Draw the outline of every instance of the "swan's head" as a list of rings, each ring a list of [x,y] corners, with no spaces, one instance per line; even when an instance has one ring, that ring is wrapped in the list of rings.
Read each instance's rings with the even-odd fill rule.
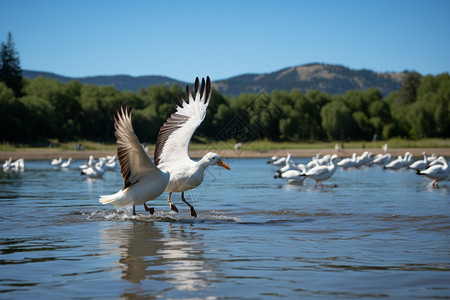
[[[231,170],[229,166],[221,160],[219,155],[215,153],[209,152],[211,153],[208,153],[203,157],[201,161],[202,161],[207,165],[205,166],[213,165],[217,165],[222,167],[228,170]]]

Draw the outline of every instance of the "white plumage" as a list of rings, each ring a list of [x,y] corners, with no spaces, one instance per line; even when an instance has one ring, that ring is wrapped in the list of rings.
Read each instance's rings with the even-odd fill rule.
[[[302,184],[306,178],[305,176],[301,176],[305,173],[298,170],[289,170],[283,173],[279,173],[279,174],[274,176],[274,178],[281,178],[286,180],[288,184]]]
[[[398,158],[392,161],[386,165],[385,164],[384,169],[390,169],[397,170],[402,168],[406,165],[408,165],[408,163],[411,159],[412,156],[410,152],[406,152],[403,158],[400,154],[398,157]]]
[[[351,168],[356,166],[357,154],[355,153],[353,153],[351,158],[347,158],[343,159],[337,163],[337,165],[343,168]]]
[[[422,160],[418,160],[409,165],[410,170],[411,169],[418,170],[425,170],[427,167],[428,163],[429,163],[427,154],[426,152],[422,152],[422,156],[425,158]]]
[[[440,156],[437,160],[440,164],[435,164],[427,169],[422,171],[418,170],[417,169],[417,174],[420,175],[424,175],[428,178],[434,180],[433,185],[433,187],[438,187],[438,182],[443,180],[447,178],[449,176],[450,170],[448,164],[448,163],[444,157]]]
[[[309,170],[304,174],[301,176],[305,176],[315,180],[315,187],[317,187],[317,183],[320,183],[321,187],[322,185],[322,181],[329,179],[334,173],[336,169],[336,164],[334,160],[338,157],[336,154],[333,154],[330,159],[330,160],[329,164],[325,165],[319,165]]]
[[[53,166],[60,166],[62,162],[62,158],[60,157],[57,159],[52,159],[51,164]]]
[[[114,117],[115,123],[118,157],[124,185],[122,189],[113,195],[101,195],[99,201],[104,204],[111,204],[118,207],[129,206],[133,206],[133,215],[135,215],[135,205],[144,204],[145,209],[153,214],[153,209],[146,206],[145,202],[152,200],[156,198],[163,193],[169,181],[169,173],[161,170],[153,163],[141,145],[134,131],[131,120],[131,108],[121,105]]]
[[[200,86],[199,78],[196,78],[195,85],[195,96],[193,97],[189,86],[186,86],[186,94],[188,101],[186,101],[178,94],[179,104],[173,103],[176,110],[167,120],[160,129],[154,154],[155,164],[162,170],[170,174],[170,179],[165,191],[169,192],[168,202],[171,210],[178,212],[176,207],[170,200],[172,192],[181,192],[181,198],[190,208],[190,214],[195,217],[198,215],[192,205],[187,202],[184,196],[184,192],[194,188],[201,184],[203,180],[206,168],[211,165],[218,165],[230,170],[230,167],[224,163],[216,153],[207,153],[203,158],[198,161],[191,160],[188,153],[188,149],[190,141],[195,131],[206,116],[206,112],[211,96],[211,85],[210,78],[207,77],[206,84],[203,78]]]
[[[81,175],[85,175],[88,178],[102,178],[105,172],[105,170],[103,167],[103,161],[100,160],[99,162],[95,163],[96,164],[91,163],[88,168],[81,170]]]
[[[69,168],[70,164],[72,160],[72,158],[68,158],[68,160],[64,162],[61,163],[61,168],[65,168],[63,169]]]

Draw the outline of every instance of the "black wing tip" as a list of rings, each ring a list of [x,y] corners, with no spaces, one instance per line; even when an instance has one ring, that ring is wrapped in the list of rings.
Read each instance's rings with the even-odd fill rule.
[[[188,104],[191,97],[192,99],[192,95],[189,85],[186,85],[186,92],[187,102]]]
[[[203,77],[202,79],[200,91],[200,99],[202,99],[205,92],[205,80]]]
[[[208,75],[205,82],[205,78],[202,78],[201,84],[200,86],[200,81],[199,77],[196,77],[195,82],[194,95],[200,94],[200,99],[204,99],[204,100],[206,104],[209,100],[211,96],[211,81],[209,76]],[[188,101],[192,97],[192,93],[190,88],[189,85],[186,85],[186,94]],[[182,104],[182,99],[178,94],[178,98]]]
[[[206,84],[206,88],[205,103],[208,103],[209,99],[210,100],[212,92],[211,94],[211,92],[212,90],[210,78],[211,77],[207,76]]]
[[[199,77],[196,77],[195,84],[195,93],[197,94],[199,90]]]

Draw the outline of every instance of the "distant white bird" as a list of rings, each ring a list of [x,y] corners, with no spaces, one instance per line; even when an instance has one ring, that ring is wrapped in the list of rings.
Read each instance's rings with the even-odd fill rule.
[[[186,95],[189,101],[185,101],[179,94],[178,96],[179,104],[173,104],[176,110],[166,121],[160,129],[157,140],[154,153],[155,164],[162,170],[170,173],[170,179],[165,191],[169,193],[168,201],[171,210],[179,211],[170,199],[173,192],[180,192],[182,201],[189,206],[191,216],[196,217],[197,214],[193,206],[187,202],[184,196],[184,192],[195,188],[201,184],[203,180],[206,168],[213,165],[218,165],[230,171],[229,166],[221,160],[218,154],[209,152],[198,161],[193,161],[189,156],[188,149],[190,141],[195,131],[205,118],[207,109],[211,96],[211,85],[210,78],[207,77],[206,82],[202,79],[201,87],[199,78],[196,78],[195,85],[195,92],[193,96],[188,85],[186,87]]]
[[[313,157],[312,157],[311,161],[310,161],[306,164],[306,168],[309,169],[310,169],[316,166],[321,165],[321,161],[320,160],[322,156],[320,153],[318,153]]]
[[[404,162],[403,167],[407,167],[412,163],[413,159],[413,155],[411,153],[407,152],[409,154],[407,155],[405,154]]]
[[[15,161],[10,163],[9,168],[10,170],[19,171],[24,171],[25,167],[24,160],[25,159],[21,158]]]
[[[104,161],[101,161],[101,160],[95,164],[91,164],[88,168],[81,170],[81,175],[86,175],[86,177],[91,178],[102,178],[105,172],[105,170],[103,167]]]
[[[329,164],[324,166],[317,166],[309,170],[304,174],[301,176],[305,176],[315,180],[315,188],[317,187],[317,183],[321,183],[320,184],[322,188],[322,181],[329,179],[335,172],[337,166],[334,160],[339,157],[335,154],[331,156],[331,158]]]
[[[5,171],[9,170],[11,162],[12,162],[12,157],[8,157],[10,158],[7,160],[6,159],[3,165],[3,170]]]
[[[287,157],[283,157],[279,158],[271,163],[273,165],[278,166],[285,165],[285,164]]]
[[[365,151],[362,155],[357,157],[355,165],[355,167],[361,167],[367,164],[371,161],[371,158],[372,152]]]
[[[280,169],[276,172],[283,173],[289,170],[293,170],[298,169],[296,165],[291,159],[291,153],[288,153],[287,158],[286,156],[285,165]]]
[[[60,156],[58,159],[54,159],[51,161],[51,165],[54,166],[60,166],[62,162],[62,158]]]
[[[388,152],[388,144],[387,143],[383,145],[382,148],[382,149],[384,152]]]
[[[136,215],[135,206],[143,204],[146,211],[153,215],[154,208],[148,208],[145,202],[155,199],[163,193],[169,181],[169,173],[161,170],[153,163],[141,145],[134,131],[131,120],[131,109],[121,104],[114,117],[115,133],[117,141],[117,150],[121,173],[124,185],[122,189],[116,193],[111,195],[101,195],[99,201],[104,204],[111,204],[118,207],[133,206],[133,215]]]
[[[299,184],[303,183],[306,178],[305,176],[301,176],[305,173],[298,170],[289,170],[283,173],[279,173],[273,177],[276,178],[281,178],[287,180],[288,184]]]
[[[271,164],[279,159],[279,157],[277,156],[273,156],[266,162],[269,164]]]
[[[398,158],[392,161],[383,167],[384,169],[388,169],[397,170],[402,168],[408,163],[408,159],[410,156],[411,155],[410,152],[406,152],[403,158],[400,154],[398,157]]]
[[[104,161],[104,166],[105,170],[114,170],[116,166],[116,156],[109,156],[102,158]]]
[[[351,168],[356,166],[357,153],[353,153],[351,158],[345,158],[338,162],[337,165],[343,168]]]
[[[79,170],[80,168],[81,170],[89,168],[92,164],[93,166],[94,161],[94,157],[91,155],[90,154],[88,162],[84,164],[79,166]]]
[[[418,170],[424,170],[426,169],[429,162],[428,161],[428,157],[426,152],[422,152],[422,156],[425,158],[422,160],[418,160],[409,165],[410,170],[411,169]]]
[[[442,156],[441,156],[436,160],[441,164],[436,164],[432,166],[425,170],[417,170],[417,174],[420,175],[424,175],[428,178],[434,180],[433,184],[433,187],[438,187],[438,182],[443,180],[447,178],[449,175],[450,171],[447,160]]]
[[[373,159],[371,163],[373,164],[377,164],[379,165],[384,164],[382,165],[386,164],[387,161],[391,159],[391,154],[389,153],[385,153],[387,154],[379,154]]]
[[[72,158],[67,158],[69,159],[65,162],[61,163],[61,168],[69,168],[70,164],[72,160]]]
[[[390,162],[382,168],[386,169],[390,169],[397,170],[403,167],[403,158],[400,154],[398,157],[398,158]]]

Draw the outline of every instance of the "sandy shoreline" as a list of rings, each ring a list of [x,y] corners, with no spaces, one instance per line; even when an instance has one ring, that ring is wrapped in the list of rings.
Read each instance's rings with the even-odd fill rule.
[[[217,150],[215,151],[210,149],[202,151],[196,150],[190,152],[190,157],[195,158],[202,157],[205,153],[210,151],[218,153],[223,159],[232,158],[268,158],[275,155],[280,156],[285,156],[288,152],[294,157],[312,157],[318,153],[325,154],[332,154],[336,153],[340,156],[345,157],[351,156],[355,152],[359,155],[366,151],[372,152],[375,155],[384,152],[380,149],[367,148],[365,149],[359,148],[357,149],[345,149],[337,152],[333,149],[288,149],[280,150],[258,151],[242,150],[244,151],[224,150]],[[13,160],[21,158],[28,160],[43,160],[61,157],[65,159],[71,157],[74,159],[87,159],[91,154],[96,158],[116,154],[115,151],[93,150],[83,150],[79,151],[71,150],[45,149],[25,149],[27,150],[5,151],[0,151],[0,160],[5,160],[12,156]],[[427,152],[429,155],[433,153],[439,156],[450,157],[450,148],[395,148],[388,151],[394,156],[402,155],[408,151],[413,154],[416,158],[420,157],[422,152]],[[152,149],[149,154],[151,157],[153,153]]]

